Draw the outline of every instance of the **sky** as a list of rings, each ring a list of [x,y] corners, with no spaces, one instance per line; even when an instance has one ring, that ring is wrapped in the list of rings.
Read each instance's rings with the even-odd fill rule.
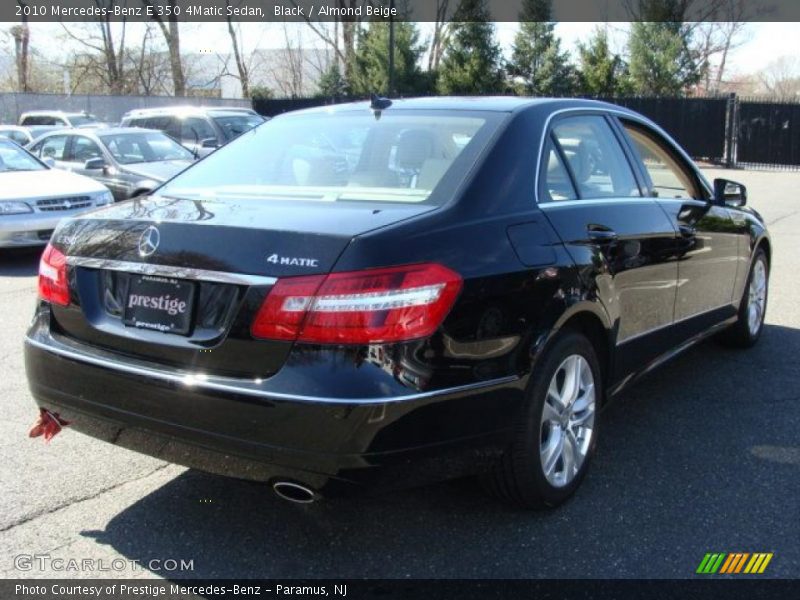
[[[728,73],[742,75],[757,72],[781,56],[800,56],[800,22],[771,23],[748,23],[746,35],[749,40],[731,54]],[[265,24],[241,23],[246,53],[256,47],[265,48],[281,48],[285,46],[285,34],[292,36],[292,44],[309,47],[321,47],[322,43],[305,23],[289,23],[284,31],[284,23],[269,23]],[[184,50],[190,52],[229,53],[230,43],[225,23],[182,23],[181,39]],[[586,40],[597,25],[608,27],[614,51],[620,52],[624,50],[627,27],[625,23],[602,24],[577,22],[558,23],[555,30],[562,40],[563,47],[575,54],[576,42]],[[32,23],[32,44],[46,57],[51,56],[55,59],[63,56],[64,33],[60,23]],[[517,27],[517,23],[496,23],[496,33],[505,51],[508,55]],[[419,23],[423,38],[430,34],[432,23]],[[128,37],[142,34],[132,25],[129,30]],[[8,30],[12,23],[0,23],[0,30]]]

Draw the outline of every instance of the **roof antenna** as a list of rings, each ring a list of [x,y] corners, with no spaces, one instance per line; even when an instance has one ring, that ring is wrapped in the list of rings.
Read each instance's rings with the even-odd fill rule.
[[[388,108],[392,105],[392,101],[387,98],[378,96],[377,94],[373,93],[371,96],[371,100],[370,107],[373,111],[377,120],[381,115],[381,111]]]

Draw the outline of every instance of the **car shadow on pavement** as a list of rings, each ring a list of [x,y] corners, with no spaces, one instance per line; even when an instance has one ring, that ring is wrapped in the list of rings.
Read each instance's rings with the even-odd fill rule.
[[[22,248],[0,249],[0,277],[28,277],[37,275],[38,271],[39,261],[43,248],[39,247],[32,248]]]
[[[153,559],[193,560],[193,571],[157,573],[170,579],[186,577],[332,577],[434,577],[691,577],[705,551],[775,551],[770,576],[793,576],[791,564],[800,564],[800,510],[796,502],[800,488],[797,432],[800,330],[768,325],[757,348],[742,352],[707,342],[675,359],[626,392],[600,418],[601,437],[591,471],[573,500],[553,511],[525,512],[508,508],[484,494],[475,480],[465,479],[387,495],[331,500],[308,506],[290,504],[274,496],[265,486],[188,471],[117,514],[103,531],[85,531],[81,533],[144,565]]]

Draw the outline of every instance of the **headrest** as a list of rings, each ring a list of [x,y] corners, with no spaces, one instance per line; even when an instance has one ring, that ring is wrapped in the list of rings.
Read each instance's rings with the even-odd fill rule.
[[[396,154],[396,163],[399,168],[404,169],[420,169],[426,160],[433,157],[435,142],[435,138],[433,132],[423,129],[403,131],[399,136]]]

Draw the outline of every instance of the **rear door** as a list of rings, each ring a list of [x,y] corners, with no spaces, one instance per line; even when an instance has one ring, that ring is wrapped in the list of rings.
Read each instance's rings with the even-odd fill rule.
[[[692,167],[670,142],[653,129],[642,124],[623,120],[621,122],[645,177],[648,195],[656,199],[668,214],[679,233],[677,250],[679,282],[675,312],[675,321],[686,323],[687,335],[703,330],[732,314],[733,291],[737,273],[739,233],[727,207],[712,203],[709,192],[702,184]]]
[[[630,162],[608,117],[601,113],[562,116],[553,121],[547,137],[539,185],[540,205],[580,269],[586,286],[597,294],[617,327],[616,342],[633,350],[622,354],[620,377],[666,350],[666,342],[659,333],[672,324],[677,280],[677,264],[672,253],[677,235],[675,228],[655,199],[644,195]]]

